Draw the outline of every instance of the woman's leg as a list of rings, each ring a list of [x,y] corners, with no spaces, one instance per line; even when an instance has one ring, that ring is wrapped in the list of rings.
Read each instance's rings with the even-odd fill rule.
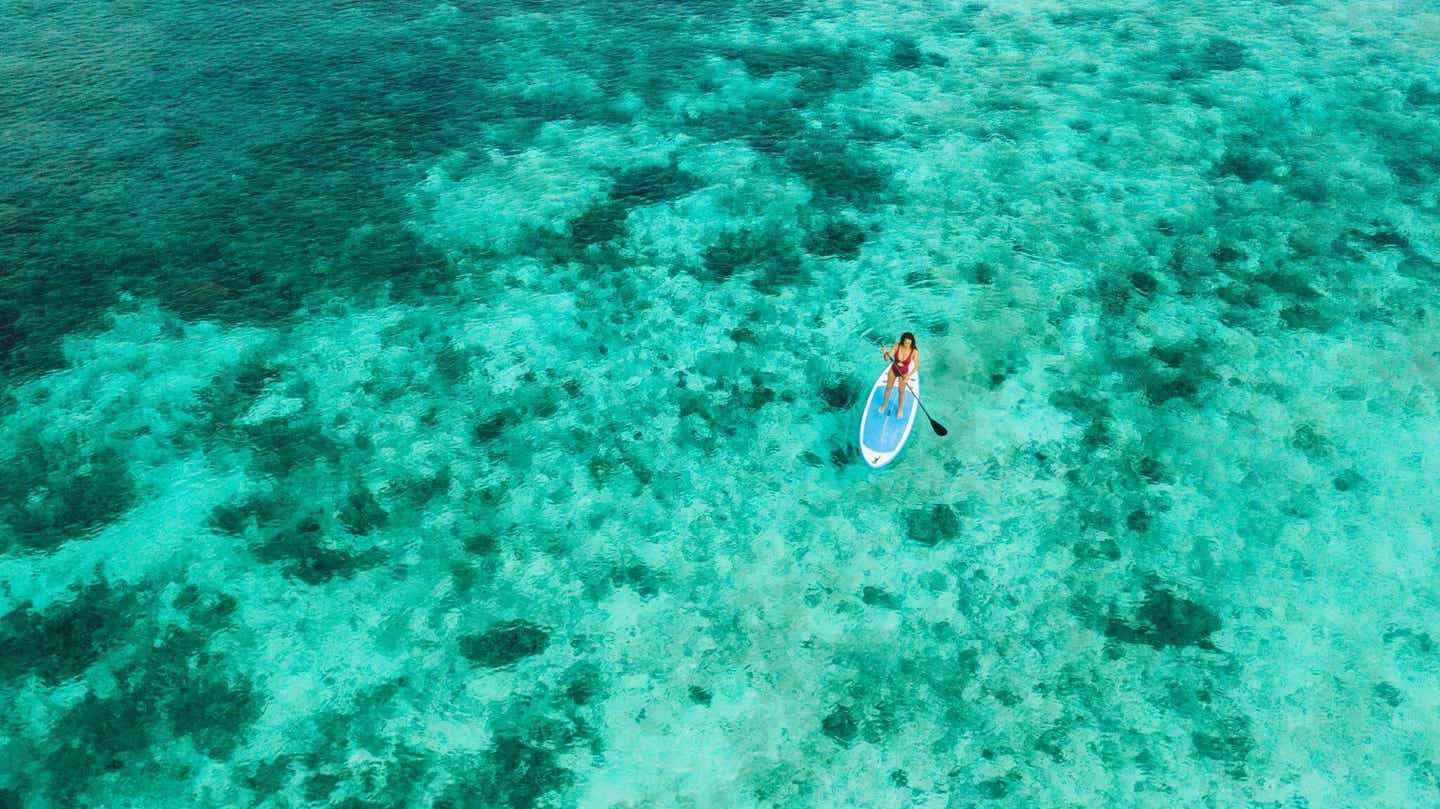
[[[888,403],[890,393],[896,378],[893,369],[887,371],[887,382],[885,392],[878,412],[883,413]]]
[[[899,379],[899,391],[897,403],[897,417],[903,417],[905,396],[908,384],[908,375]]]

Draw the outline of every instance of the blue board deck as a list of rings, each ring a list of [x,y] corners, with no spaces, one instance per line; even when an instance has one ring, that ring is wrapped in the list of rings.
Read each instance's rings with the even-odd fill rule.
[[[870,388],[870,394],[864,401],[864,410],[861,417],[859,444],[861,455],[867,465],[873,468],[880,468],[891,462],[903,448],[912,431],[917,409],[916,394],[919,389],[919,372],[912,375],[910,381],[910,390],[906,393],[903,412],[897,412],[899,396],[898,382],[891,392],[884,416],[877,412],[884,397],[887,369]]]

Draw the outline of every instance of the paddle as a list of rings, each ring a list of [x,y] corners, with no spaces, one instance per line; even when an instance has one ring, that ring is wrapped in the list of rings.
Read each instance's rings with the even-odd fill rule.
[[[943,436],[947,435],[947,429],[930,416],[918,394],[917,395],[912,389],[911,394],[915,397],[916,401],[921,407],[926,416],[929,421],[932,428],[938,436]]]
[[[948,432],[946,428],[931,417],[918,394],[912,389],[907,390],[915,399],[928,419],[933,430],[939,436],[945,436]]]

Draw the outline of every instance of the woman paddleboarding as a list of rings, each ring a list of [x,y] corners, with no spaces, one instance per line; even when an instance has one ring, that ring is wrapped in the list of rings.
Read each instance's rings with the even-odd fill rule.
[[[904,412],[904,403],[909,380],[918,371],[919,365],[918,351],[913,333],[907,331],[903,333],[895,345],[881,350],[884,358],[891,361],[883,399],[878,412],[883,414],[888,404],[891,390],[898,380],[900,384],[897,405],[897,417]]]

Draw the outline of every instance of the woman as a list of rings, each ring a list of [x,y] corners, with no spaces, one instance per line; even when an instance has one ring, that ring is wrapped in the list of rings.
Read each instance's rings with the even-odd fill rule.
[[[891,362],[885,392],[879,411],[882,415],[887,407],[891,389],[898,379],[900,383],[900,390],[897,405],[897,417],[902,416],[905,393],[909,379],[918,369],[918,352],[913,334],[905,331],[894,346],[882,350],[882,355]]]

